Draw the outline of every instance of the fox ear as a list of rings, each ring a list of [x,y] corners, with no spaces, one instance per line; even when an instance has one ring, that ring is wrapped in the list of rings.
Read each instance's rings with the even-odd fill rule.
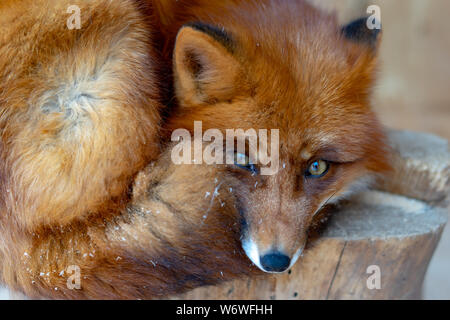
[[[378,48],[381,38],[381,24],[376,21],[370,21],[370,19],[374,19],[374,17],[365,17],[356,20],[343,27],[342,30],[343,35],[348,39],[354,42],[362,44],[376,50]]]
[[[239,65],[233,54],[234,43],[228,34],[222,30],[211,26],[199,23],[194,23],[182,27],[177,36],[174,53],[174,76],[176,93],[181,104],[197,105],[228,100],[234,95],[236,86],[235,83],[239,73]]]

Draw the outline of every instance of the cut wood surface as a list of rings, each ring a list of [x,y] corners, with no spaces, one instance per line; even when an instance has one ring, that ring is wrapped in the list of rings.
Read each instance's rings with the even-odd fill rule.
[[[428,202],[434,205],[445,207],[449,204],[450,196],[450,152],[448,146],[448,142],[444,139],[429,134],[404,131],[389,130],[389,141],[393,151],[392,165],[394,166],[394,173],[386,177],[380,181],[379,188],[392,193],[403,195]]]

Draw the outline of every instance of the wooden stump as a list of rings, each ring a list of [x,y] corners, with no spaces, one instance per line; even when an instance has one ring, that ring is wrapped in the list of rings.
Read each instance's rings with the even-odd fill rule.
[[[422,283],[429,262],[437,244],[447,219],[447,214],[444,209],[434,208],[418,201],[380,192],[372,191],[358,195],[340,208],[331,219],[323,237],[311,248],[307,250],[304,256],[289,273],[278,275],[270,275],[234,281],[221,286],[200,288],[179,297],[185,299],[402,299],[419,298]],[[369,289],[367,283],[377,267],[380,272],[381,289]]]
[[[389,131],[390,144],[394,150],[394,173],[380,180],[377,187],[389,192],[370,191],[359,194],[340,206],[339,210],[333,214],[322,237],[308,250],[289,273],[278,275],[267,275],[233,281],[220,286],[199,288],[173,299],[191,299],[416,299],[421,297],[421,291],[426,270],[439,240],[447,220],[447,210],[443,208],[448,203],[450,178],[450,154],[445,140],[430,135],[397,131]],[[379,278],[381,287],[377,288]]]

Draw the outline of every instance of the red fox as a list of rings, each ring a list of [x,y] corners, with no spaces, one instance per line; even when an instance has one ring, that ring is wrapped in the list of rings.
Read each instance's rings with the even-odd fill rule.
[[[341,29],[333,16],[321,12],[303,1],[274,0],[178,1],[99,0],[51,1],[8,0],[0,2],[0,22],[5,28],[0,36],[0,279],[11,288],[32,297],[67,298],[113,298],[130,299],[159,297],[257,272],[245,255],[260,269],[267,272],[282,272],[290,268],[300,255],[307,240],[308,231],[323,206],[346,193],[355,182],[368,175],[388,170],[383,132],[369,106],[369,98],[375,75],[378,32],[368,30],[361,19]],[[258,175],[258,164],[232,165],[175,165],[170,158],[170,151],[162,152],[172,131],[178,128],[193,130],[194,121],[202,121],[204,128],[280,129],[280,170],[272,176]],[[68,5],[78,5],[82,16],[81,29],[68,30],[66,23]],[[79,285],[71,286],[73,269],[79,271]],[[173,108],[161,106],[170,104],[173,95],[177,102]]]
[[[279,129],[280,141],[279,152],[280,170],[274,175],[266,176],[254,173],[258,168],[252,165],[231,167],[229,171],[241,181],[237,188],[239,209],[243,224],[241,235],[243,248],[253,263],[265,272],[282,272],[288,270],[301,255],[307,241],[308,229],[317,223],[321,209],[368,183],[373,174],[389,171],[388,152],[382,130],[370,107],[370,94],[375,79],[377,50],[380,40],[380,30],[367,28],[367,19],[362,18],[340,28],[335,17],[315,9],[305,1],[270,0],[264,1],[230,1],[180,0],[172,3],[166,14],[167,1],[159,9],[165,19],[162,28],[167,39],[177,38],[165,47],[165,56],[173,53],[175,90],[179,105],[176,116],[169,118],[169,132],[177,128],[186,128],[193,131],[195,120],[202,120],[203,129],[217,128],[224,131],[228,128],[257,129]]]

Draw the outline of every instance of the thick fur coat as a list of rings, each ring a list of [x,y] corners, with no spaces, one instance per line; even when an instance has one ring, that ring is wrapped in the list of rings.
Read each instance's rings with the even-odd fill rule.
[[[352,29],[341,30],[334,18],[315,9],[303,1],[273,0],[195,1],[79,0],[2,0],[0,4],[0,25],[5,26],[0,36],[0,279],[11,288],[34,298],[95,298],[130,299],[160,297],[254,273],[256,269],[242,250],[241,240],[253,241],[263,253],[276,243],[292,257],[306,241],[308,231],[325,200],[344,193],[355,180],[387,169],[383,133],[368,104],[375,73],[377,37],[365,36]],[[217,165],[174,165],[166,142],[174,128],[192,129],[194,121],[202,121],[204,128],[269,128],[280,129],[282,171],[271,177],[254,176],[236,167]],[[334,163],[329,178],[315,181],[304,179],[303,174],[312,160],[325,157]],[[82,29],[70,31],[66,25],[68,5],[79,5],[82,16]],[[67,287],[70,266],[78,266],[81,273],[81,290]]]

